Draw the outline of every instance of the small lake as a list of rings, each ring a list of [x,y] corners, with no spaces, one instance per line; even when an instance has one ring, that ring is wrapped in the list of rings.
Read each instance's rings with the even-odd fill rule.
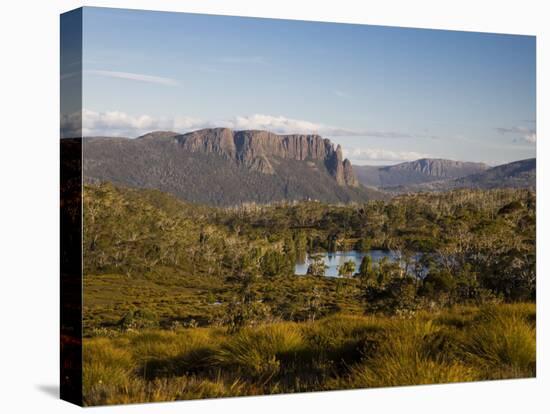
[[[321,253],[326,266],[328,266],[325,272],[325,276],[334,277],[339,277],[337,268],[347,261],[352,260],[356,266],[356,272],[358,272],[362,260],[366,255],[370,255],[373,262],[377,263],[385,257],[389,260],[393,262],[399,261],[401,257],[400,253],[396,251],[376,250],[371,250],[366,252],[352,251],[343,251],[327,252]],[[295,275],[306,275],[308,267],[311,262],[308,255],[306,259],[296,263],[295,268]]]

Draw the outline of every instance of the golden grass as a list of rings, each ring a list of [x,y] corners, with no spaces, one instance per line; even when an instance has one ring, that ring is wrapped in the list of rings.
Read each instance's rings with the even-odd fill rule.
[[[240,375],[264,381],[272,377],[278,373],[281,363],[281,357],[297,351],[303,345],[302,336],[294,323],[280,323],[242,330],[231,337],[221,345],[213,357],[213,363],[225,368],[233,369]]]
[[[449,361],[445,352],[434,345],[439,343],[439,335],[441,328],[436,327],[431,321],[415,320],[406,320],[393,323],[375,355],[368,357],[361,363],[353,367],[349,376],[349,384],[353,387],[375,387],[413,385],[470,381],[476,379],[473,369],[459,362]]]
[[[459,307],[434,313],[421,312],[410,319],[382,316],[363,316],[335,315],[313,322],[282,322],[247,328],[232,334],[220,328],[181,328],[174,331],[156,330],[122,333],[113,337],[101,336],[84,339],[84,395],[86,405],[189,399],[352,388],[442,383],[508,378],[531,377],[535,375],[535,304],[500,304],[480,308]]]
[[[484,379],[501,378],[522,378],[536,376],[536,333],[534,325],[534,308],[523,305],[504,306],[502,305],[486,306],[481,311],[478,323],[471,325],[467,331],[464,345],[465,357],[478,367]]]

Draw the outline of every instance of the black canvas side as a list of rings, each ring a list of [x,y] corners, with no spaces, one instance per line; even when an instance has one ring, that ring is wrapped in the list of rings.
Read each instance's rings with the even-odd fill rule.
[[[83,405],[82,386],[82,107],[82,8],[61,15],[60,72],[60,189],[60,294],[61,301],[60,312],[60,398],[78,405]]]

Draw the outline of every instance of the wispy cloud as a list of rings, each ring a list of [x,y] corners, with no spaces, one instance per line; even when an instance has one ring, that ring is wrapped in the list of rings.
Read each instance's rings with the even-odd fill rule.
[[[343,155],[348,158],[353,162],[359,162],[359,163],[367,161],[386,162],[410,161],[425,158],[432,158],[433,156],[429,154],[411,151],[395,151],[379,148],[352,148],[343,150]]]
[[[406,139],[424,138],[433,139],[439,139],[440,137],[436,135],[421,133],[409,133],[398,131],[385,131],[367,130],[362,131],[357,131],[355,135],[361,136],[377,138],[383,138]]]
[[[521,126],[515,126],[513,127],[507,127],[509,128],[504,127],[500,127],[496,128],[497,131],[503,134],[510,133],[529,133],[534,132],[534,129]]]
[[[102,76],[121,79],[131,80],[150,83],[163,85],[168,86],[176,86],[180,84],[177,80],[170,78],[151,75],[135,73],[127,72],[104,70],[87,70],[84,72],[94,75]]]
[[[520,137],[524,141],[533,144],[537,142],[536,130],[535,128],[520,126],[516,126],[512,127],[499,127],[495,129],[502,134],[512,134]]]

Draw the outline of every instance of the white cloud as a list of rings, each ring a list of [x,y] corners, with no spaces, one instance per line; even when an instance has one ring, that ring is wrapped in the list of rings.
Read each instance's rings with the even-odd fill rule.
[[[213,126],[208,123],[196,118],[182,116],[173,118],[156,118],[146,115],[133,116],[123,112],[117,111],[100,112],[84,109],[82,112],[82,134],[85,136],[120,136],[135,137],[151,131],[164,130],[169,130],[179,132],[184,132]],[[78,122],[78,117],[73,115],[72,120]],[[67,117],[67,124],[70,125],[71,119]]]
[[[86,70],[85,72],[90,74],[114,78],[139,81],[144,82],[164,85],[167,86],[176,86],[180,84],[177,80],[165,77],[142,74],[127,72],[114,71],[102,70]]]
[[[169,130],[182,133],[203,128],[224,127],[239,130],[266,130],[280,134],[317,134],[330,138],[340,136],[357,136],[395,139],[396,138],[436,138],[428,135],[415,135],[393,131],[355,130],[281,116],[276,116],[261,114],[256,114],[209,121],[186,116],[166,117],[154,117],[147,115],[132,115],[119,111],[111,111],[101,112],[85,109],[82,112],[82,127],[84,136],[120,136],[135,137],[156,130]],[[78,129],[80,124],[79,114],[64,117],[63,122],[66,131]]]
[[[217,125],[239,130],[252,129],[268,130],[280,134],[317,134],[328,137],[345,136],[354,136],[384,138],[430,138],[434,139],[439,138],[433,135],[412,134],[395,131],[357,130],[344,128],[318,123],[308,121],[289,118],[282,116],[277,116],[258,114],[247,116],[237,116],[231,119],[219,122]]]
[[[135,116],[119,111],[97,112],[92,110],[84,109],[82,113],[82,127],[84,136],[122,136],[135,137],[156,130],[170,130],[183,133],[203,128],[224,127],[239,130],[255,129],[260,130],[267,130],[280,134],[319,134],[324,136],[355,135],[355,131],[332,127],[307,121],[288,118],[281,116],[274,116],[258,114],[247,116],[238,116],[228,119],[216,121],[207,121],[191,117],[181,116],[170,118],[156,118],[146,115]],[[77,129],[80,118],[76,115],[64,119],[65,128]]]
[[[537,138],[536,133],[533,132],[523,136],[523,140],[530,143],[536,143]]]
[[[409,161],[425,158],[434,158],[429,154],[416,152],[414,151],[396,151],[378,148],[352,148],[343,150],[343,155],[352,161],[357,161],[361,162],[368,161],[375,161],[377,162],[382,161],[386,162]]]
[[[536,129],[528,127],[520,126],[516,126],[512,127],[499,127],[495,129],[502,134],[512,134],[520,137],[523,141],[534,144],[537,140],[536,133]]]
[[[293,134],[291,133],[304,134],[337,135],[344,130],[317,123],[289,118],[282,116],[275,116],[258,114],[247,116],[237,116],[229,120],[221,121],[220,125],[237,130],[246,130],[250,129],[265,130],[280,134]],[[353,133],[351,130],[345,132]]]

